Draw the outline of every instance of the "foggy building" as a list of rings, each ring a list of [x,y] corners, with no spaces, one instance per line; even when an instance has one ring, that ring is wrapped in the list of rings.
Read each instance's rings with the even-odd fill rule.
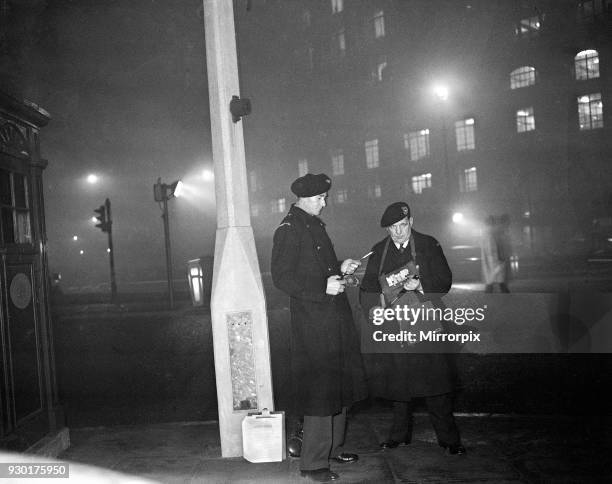
[[[609,93],[610,82],[612,1],[606,0],[582,1],[353,1],[255,2],[252,11],[237,10],[244,91],[254,99],[254,115],[245,124],[253,222],[262,247],[268,248],[273,229],[291,203],[290,181],[307,172],[325,172],[332,176],[333,185],[325,218],[343,223],[332,225],[342,232],[342,249],[358,252],[381,236],[373,231],[386,204],[403,199],[411,204],[420,229],[435,234],[449,247],[475,247],[482,219],[489,214],[510,214],[517,254],[527,256],[545,253],[582,254],[589,249],[593,220],[610,215],[611,156]],[[454,213],[462,213],[464,224],[452,224]],[[460,249],[449,258],[461,259]]]

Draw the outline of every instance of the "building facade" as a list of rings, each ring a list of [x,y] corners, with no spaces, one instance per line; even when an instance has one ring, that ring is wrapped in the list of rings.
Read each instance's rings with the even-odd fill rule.
[[[243,90],[253,98],[254,116],[245,125],[253,223],[265,251],[275,224],[292,201],[288,186],[292,179],[308,171],[328,173],[334,178],[327,217],[345,227],[337,229],[347,251],[360,251],[364,241],[355,239],[355,225],[363,226],[368,244],[381,236],[373,231],[385,204],[401,199],[411,204],[420,229],[434,234],[461,259],[463,248],[476,247],[483,219],[489,215],[510,215],[515,252],[526,257],[547,254],[578,254],[589,250],[593,222],[611,214],[612,189],[609,92],[610,86],[612,0],[455,1],[395,0],[359,1],[324,1],[256,2],[250,11],[237,11]]]

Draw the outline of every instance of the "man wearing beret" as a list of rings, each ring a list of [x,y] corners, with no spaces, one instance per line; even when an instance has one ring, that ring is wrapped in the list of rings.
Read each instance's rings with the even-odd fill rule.
[[[465,454],[452,411],[453,376],[448,355],[425,353],[372,354],[370,363],[367,367],[372,396],[393,400],[393,422],[387,438],[380,446],[386,450],[411,443],[412,425],[412,399],[420,397],[424,398],[439,445],[454,455]],[[373,247],[361,286],[360,299],[364,308],[378,304],[381,287],[379,275],[389,273],[406,265],[415,268],[418,277],[410,278],[403,284],[403,290],[418,292],[418,300],[429,301],[436,307],[444,307],[441,297],[449,291],[452,283],[452,274],[442,250],[436,239],[412,229],[413,221],[409,206],[403,202],[397,202],[388,206],[384,212],[380,224],[387,232],[387,236]]]
[[[303,438],[300,460],[301,474],[315,481],[326,482],[338,479],[338,474],[330,470],[330,462],[349,463],[357,460],[359,456],[341,451],[344,439],[347,407],[366,397],[366,387],[359,345],[345,288],[344,274],[352,274],[360,264],[360,261],[349,259],[339,262],[323,222],[318,216],[326,204],[327,193],[331,187],[331,179],[324,174],[307,174],[293,182],[290,189],[298,198],[274,233],[271,272],[275,286],[290,296],[291,328],[291,363],[294,382],[294,393],[298,415],[304,415]]]

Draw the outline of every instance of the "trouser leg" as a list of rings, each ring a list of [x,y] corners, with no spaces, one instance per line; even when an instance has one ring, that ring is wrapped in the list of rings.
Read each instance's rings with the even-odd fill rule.
[[[425,398],[426,403],[430,418],[440,444],[455,445],[460,444],[460,435],[452,412],[453,400],[451,392],[442,395],[430,396]]]
[[[345,439],[346,426],[347,408],[343,407],[342,411],[332,417],[332,447],[331,451],[330,456],[334,457],[339,455],[342,451]]]
[[[333,439],[332,416],[304,416],[303,433],[304,431],[300,460],[300,470],[314,470],[324,468],[329,468],[329,458]]]
[[[389,440],[394,440],[400,442],[410,442],[412,437],[413,423],[413,405],[412,401],[395,401],[393,404],[393,420],[391,428],[389,432]]]

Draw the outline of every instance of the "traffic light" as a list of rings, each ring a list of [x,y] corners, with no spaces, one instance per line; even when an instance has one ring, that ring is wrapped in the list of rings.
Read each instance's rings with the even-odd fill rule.
[[[93,210],[97,214],[96,218],[99,223],[96,224],[96,227],[101,229],[104,232],[108,232],[108,223],[106,215],[106,205],[102,205],[98,208]]]

